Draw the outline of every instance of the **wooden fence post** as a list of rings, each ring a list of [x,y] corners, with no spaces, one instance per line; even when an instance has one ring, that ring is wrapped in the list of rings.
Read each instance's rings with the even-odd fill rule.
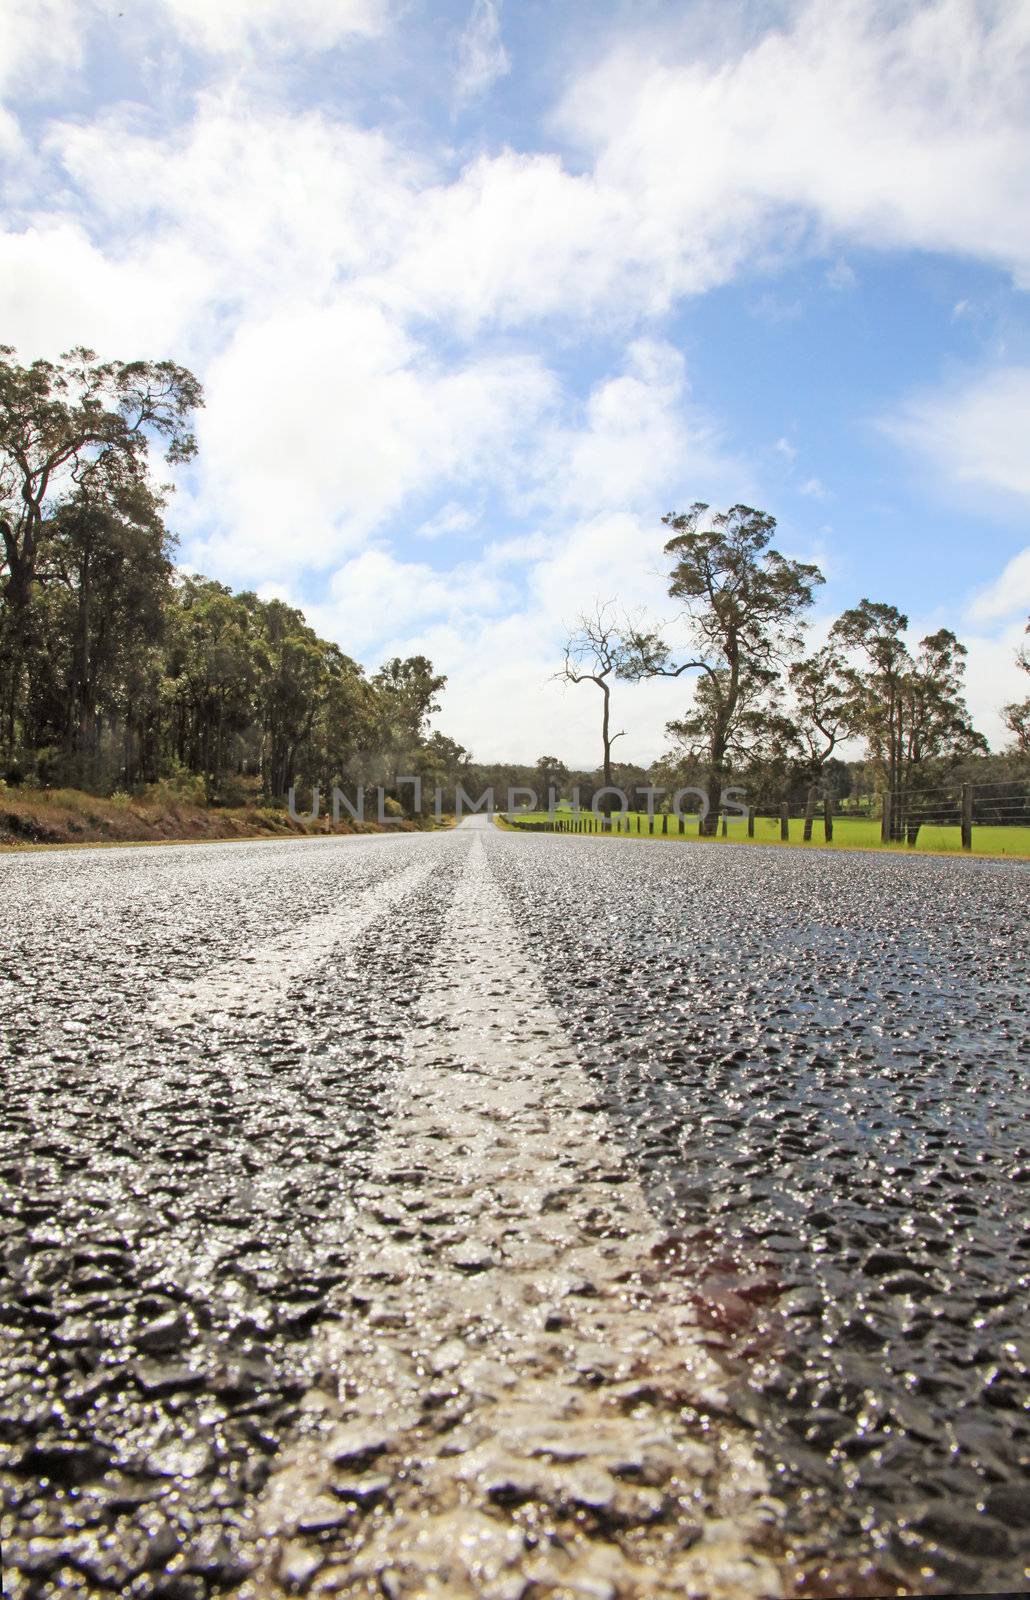
[[[833,836],[833,815],[832,802],[829,796],[824,798],[824,834],[825,842],[832,842]]]
[[[780,812],[780,839],[785,842],[789,840],[789,803],[785,801],[781,803]]]
[[[754,806],[749,806],[747,820],[747,836],[753,839],[755,836],[755,821],[756,811]]]
[[[973,799],[973,786],[971,782],[963,782],[961,789],[961,838],[962,850],[971,851],[972,847]]]
[[[892,797],[890,791],[885,791],[882,797],[881,836],[881,843],[886,844],[890,842],[891,838]]]
[[[811,842],[815,809],[817,796],[817,785],[813,784],[808,787],[804,816],[803,837],[803,842]]]
[[[668,835],[668,812],[662,812],[662,835]]]

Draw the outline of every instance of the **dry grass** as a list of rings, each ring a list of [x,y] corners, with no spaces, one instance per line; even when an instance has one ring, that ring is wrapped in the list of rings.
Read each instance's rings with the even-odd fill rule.
[[[283,837],[310,837],[386,831],[374,823],[333,825],[330,817],[323,817],[315,821],[292,819],[286,811],[254,804],[237,807],[210,807],[166,794],[141,798],[120,794],[106,798],[71,789],[46,790],[0,787],[0,850],[54,847],[88,844],[122,844]],[[410,822],[394,825],[411,829]]]

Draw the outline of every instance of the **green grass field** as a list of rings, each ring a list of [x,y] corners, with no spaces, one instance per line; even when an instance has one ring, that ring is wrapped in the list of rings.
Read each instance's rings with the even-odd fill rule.
[[[931,853],[962,854],[959,826],[922,826],[914,852],[905,844],[881,845],[879,819],[834,817],[832,848],[890,850],[902,853]],[[1030,827],[973,827],[972,853],[976,855],[1030,858]],[[732,817],[728,821],[727,840],[739,843],[781,844],[779,818],[756,817],[754,841],[748,839],[746,818]],[[802,818],[791,818],[788,847],[826,848],[822,818],[814,820],[811,843],[807,846],[802,839]],[[680,836],[676,817],[669,817],[670,834],[661,835],[662,817],[655,815],[655,839],[696,839],[698,831],[697,817],[685,818],[685,832]],[[630,837],[650,838],[647,813],[630,813],[627,818]],[[588,831],[600,832],[600,820],[585,810],[580,816],[588,825]],[[547,822],[547,812],[525,813],[520,820]],[[555,816],[560,820],[572,818],[572,811],[559,809]]]

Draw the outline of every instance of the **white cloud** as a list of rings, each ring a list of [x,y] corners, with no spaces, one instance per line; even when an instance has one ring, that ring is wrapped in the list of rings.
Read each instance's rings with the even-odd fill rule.
[[[76,0],[4,0],[2,29],[0,33],[0,92],[19,100],[53,93],[82,65],[85,17]]]
[[[1028,678],[1016,665],[1017,651],[1025,642],[1023,621],[1009,625],[997,635],[963,633],[963,641],[968,651],[966,677],[966,698],[974,724],[985,735],[993,749],[1002,749],[1011,743],[1012,736],[1000,717],[1000,706],[1026,698]]]
[[[1013,1],[986,8],[970,0],[904,1],[887,9],[855,0],[812,0],[791,8],[786,26],[770,28],[753,47],[721,62],[672,59],[638,43],[620,46],[573,84],[562,111],[561,126],[593,159],[595,180],[648,198],[647,213],[661,219],[669,251],[680,257],[669,276],[685,287],[704,261],[725,272],[745,242],[749,254],[790,245],[789,222],[814,224],[826,241],[850,239],[875,247],[947,250],[997,262],[1030,285],[1030,166],[1023,160],[1030,120],[1030,9]]]
[[[446,626],[427,630],[406,641],[405,648],[424,650],[449,678],[438,723],[471,749],[476,759],[533,762],[545,751],[557,752],[569,764],[590,770],[601,764],[600,696],[592,685],[567,686],[553,680],[562,657],[553,635],[534,613],[518,613],[474,632]],[[681,713],[690,700],[691,688],[683,683],[616,684],[612,701],[613,730],[628,730],[614,747],[615,759],[648,763],[666,747],[665,723]]]
[[[428,618],[446,617],[452,621],[468,613],[494,613],[513,603],[513,593],[486,564],[474,563],[441,572],[424,563],[401,561],[385,550],[367,550],[346,563],[333,574],[325,601],[304,608],[315,626],[323,628],[358,651],[382,640],[384,633],[401,638]]]
[[[901,5],[892,14],[860,4],[811,0],[733,61],[678,60],[668,49],[622,44],[574,80],[555,121],[584,152],[583,171],[573,172],[555,155],[505,151],[470,162],[453,182],[424,192],[383,290],[398,307],[453,318],[465,334],[494,319],[508,325],[553,315],[623,318],[659,314],[677,299],[727,281],[748,263],[762,265],[795,251],[851,241],[875,247],[947,250],[999,263],[1030,285],[1030,170],[1022,158],[1030,127],[1030,11],[1005,5],[987,20],[971,0]],[[852,270],[839,261],[829,278],[842,286]],[[773,305],[778,316],[801,309]]]
[[[1026,626],[1030,611],[1030,544],[1008,561],[996,579],[975,593],[966,610],[961,637],[968,650],[966,678],[968,703],[975,724],[995,749],[1003,749],[1011,743],[1011,734],[1001,719],[1000,708],[1005,704],[1023,700],[1027,694],[1027,676],[1017,664],[1017,653],[1027,645]]]
[[[124,257],[98,248],[78,224],[62,221],[0,234],[0,276],[5,340],[15,345],[26,360],[41,355],[53,357],[76,344],[89,344],[103,354],[153,357],[184,356],[184,331],[200,313],[211,289],[205,274],[188,248],[174,238],[142,244],[138,250]]]
[[[551,405],[554,383],[535,358],[496,357],[441,368],[374,305],[342,296],[329,307],[288,309],[242,328],[226,352],[213,363],[208,376],[208,409],[200,416],[200,502],[219,522],[219,532],[191,548],[191,559],[209,559],[234,572],[273,576],[307,565],[320,569],[370,537],[409,496],[452,481],[473,485],[504,470],[513,443]]]
[[[452,183],[425,187],[414,204],[395,257],[373,284],[375,291],[402,316],[429,316],[455,325],[462,337],[470,337],[490,321],[510,328],[555,315],[576,319],[598,312],[625,318],[619,305],[635,267],[629,256],[650,254],[646,241],[631,242],[633,208],[628,196],[567,172],[557,156],[505,150],[495,157],[477,156]],[[635,313],[641,301],[654,298],[641,261],[641,281],[624,310]]]
[[[828,498],[829,493],[819,478],[811,477],[800,485],[799,492],[804,496],[821,500]]]
[[[362,276],[365,290],[402,319],[438,318],[468,336],[489,322],[513,328],[552,315],[627,329],[686,294],[700,292],[816,236],[961,251],[1030,271],[1030,170],[1021,158],[1027,135],[1029,22],[1004,6],[989,26],[968,0],[900,7],[890,26],[878,10],[816,0],[734,59],[721,64],[620,47],[573,83],[562,111],[562,127],[588,147],[586,169],[574,173],[552,152],[479,155],[448,180],[387,138],[317,112],[288,116],[229,87],[202,97],[191,125],[165,138],[143,138],[124,115],[65,125],[53,142],[96,223],[124,234],[137,250],[143,234],[182,233],[225,293],[241,300],[328,289],[342,274]],[[283,5],[171,0],[181,21],[197,12],[214,39],[234,40],[242,27],[275,31],[287,13]],[[364,9],[310,2],[314,21],[289,24],[314,47],[361,21]],[[484,4],[472,13],[473,33],[491,34],[497,14]]]
[[[858,280],[857,274],[846,260],[839,258],[827,271],[825,275],[825,281],[830,288],[836,291],[845,291],[856,287]]]
[[[365,131],[316,111],[297,114],[257,105],[251,98],[231,88],[202,96],[192,122],[166,137],[141,134],[131,113],[114,113],[87,124],[67,123],[52,127],[47,144],[75,188],[92,229],[108,234],[108,250],[129,259],[144,251],[178,246],[192,254],[222,320],[236,321],[255,309],[303,296],[313,300],[330,292],[340,279],[374,271],[393,258],[404,235],[418,187],[428,177],[425,164],[400,152],[384,134]]]
[[[464,534],[474,529],[479,520],[479,513],[458,501],[449,501],[429,518],[415,529],[415,536],[429,541],[455,534]]]
[[[21,132],[18,122],[12,113],[0,106],[0,158],[12,161],[22,152],[23,146]]]
[[[425,651],[449,677],[440,722],[483,758],[536,759],[542,733],[572,761],[592,766],[597,758],[597,706],[592,695],[553,683],[565,631],[592,602],[618,596],[620,607],[661,619],[677,609],[667,596],[666,530],[659,515],[697,477],[729,476],[710,425],[690,404],[683,357],[666,342],[641,338],[627,348],[622,371],[598,380],[581,409],[560,422],[548,409],[538,419],[529,415],[516,447],[522,468],[508,483],[510,494],[539,509],[541,527],[487,544],[480,555],[443,573],[384,549],[357,555],[334,575],[326,604],[310,614],[350,648],[388,636],[381,653]],[[624,759],[651,760],[665,745],[664,724],[690,700],[690,685],[682,682],[618,687],[616,699],[631,735],[618,746]],[[464,522],[458,503],[449,502],[428,522],[432,531]]]
[[[587,397],[582,417],[564,427],[550,427],[535,464],[536,486],[533,497],[553,509],[570,509],[580,518],[604,511],[646,506],[656,515],[667,508],[663,499],[686,484],[725,479],[728,474],[712,422],[691,406],[683,356],[669,343],[642,337],[628,346],[623,373],[601,380]]]
[[[458,65],[455,77],[455,99],[459,106],[482,96],[501,78],[511,71],[511,60],[501,37],[499,0],[474,0],[467,23],[458,40]]]
[[[232,58],[234,72],[239,70],[248,51],[255,58],[318,54],[352,39],[381,35],[390,24],[392,0],[144,0],[133,8],[116,0],[4,0],[0,50],[0,92],[20,101],[54,96],[83,67],[88,37],[95,28],[105,28],[105,52],[114,54],[127,37],[144,61],[173,38],[188,50],[217,58]]]
[[[659,617],[677,609],[667,596],[665,575],[669,564],[663,548],[670,534],[657,519],[625,511],[602,513],[577,524],[535,564],[528,575],[528,586],[538,605],[551,617],[557,634],[574,623],[578,614],[591,609],[596,600],[618,599],[619,607],[632,612],[644,607]]]
[[[1030,614],[1030,546],[1027,546],[1010,560],[996,580],[979,591],[970,603],[967,614],[973,623],[986,623],[1018,614]]]
[[[565,630],[596,600],[617,596],[621,607],[660,619],[676,609],[667,596],[663,502],[705,461],[713,472],[723,470],[702,419],[690,417],[682,356],[660,340],[637,340],[627,351],[623,371],[597,382],[580,415],[563,423],[530,419],[522,437],[523,479],[533,481],[544,526],[488,544],[479,556],[442,572],[384,549],[357,555],[334,574],[324,606],[308,608],[314,621],[353,649],[387,637],[381,653],[426,651],[449,679],[440,722],[483,758],[535,759],[543,733],[572,760],[589,766],[597,760],[597,706],[592,695],[553,683]],[[619,685],[615,701],[631,733],[618,747],[624,759],[650,760],[665,746],[664,724],[690,700],[690,684],[659,682],[638,687]],[[430,528],[465,521],[454,501],[430,519]]]
[[[592,602],[616,595],[627,610],[665,619],[675,609],[666,592],[665,530],[656,518],[624,513],[598,515],[556,532],[539,531],[491,543],[478,555],[442,571],[382,547],[357,553],[333,572],[323,600],[303,607],[313,625],[371,663],[395,654],[427,653],[448,679],[438,723],[482,759],[535,760],[546,743],[573,763],[591,767],[599,760],[599,698],[587,688],[571,688],[554,681],[566,630]],[[666,746],[665,723],[683,710],[693,692],[689,681],[617,686],[614,696],[616,726],[630,730],[616,748],[621,759],[649,761]]]
[[[1030,450],[1026,447],[1030,432],[1030,366],[998,368],[946,392],[911,398],[893,417],[884,420],[882,426],[896,441],[920,454],[950,480],[1030,497]]]
[[[163,0],[164,9],[186,46],[217,55],[234,55],[250,45],[259,45],[263,50],[315,53],[331,49],[349,37],[375,35],[384,29],[388,14],[387,0]]]

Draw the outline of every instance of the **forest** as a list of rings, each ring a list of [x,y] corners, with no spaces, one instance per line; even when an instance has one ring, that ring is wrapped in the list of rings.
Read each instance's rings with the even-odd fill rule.
[[[447,779],[465,752],[428,726],[445,680],[424,656],[391,659],[370,675],[336,644],[319,637],[298,608],[176,569],[176,539],[167,524],[170,490],[154,485],[154,465],[188,462],[197,449],[191,421],[203,398],[191,372],[170,362],[100,362],[89,349],[22,367],[6,346],[0,356],[0,772],[9,785],[73,787],[108,795],[162,782],[212,804],[236,804],[257,794],[279,803],[293,785],[388,782],[396,772],[417,773],[428,783]]]

